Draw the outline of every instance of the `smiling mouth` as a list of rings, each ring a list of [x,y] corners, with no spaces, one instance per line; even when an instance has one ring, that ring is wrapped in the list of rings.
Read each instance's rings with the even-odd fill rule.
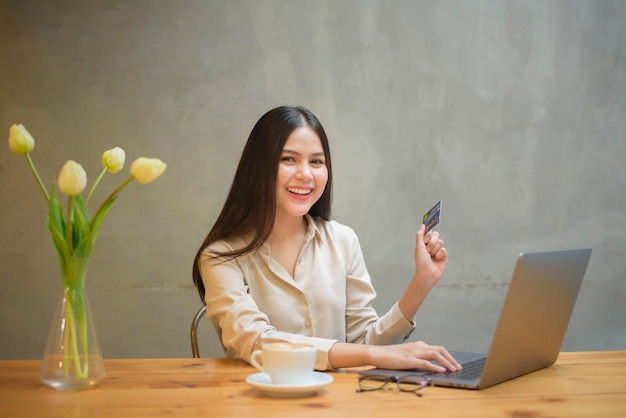
[[[304,196],[310,194],[312,191],[312,189],[298,188],[287,188],[287,190],[291,193]]]

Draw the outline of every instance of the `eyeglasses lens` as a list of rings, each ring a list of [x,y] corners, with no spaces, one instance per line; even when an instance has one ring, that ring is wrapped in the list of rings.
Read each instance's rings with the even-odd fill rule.
[[[364,377],[363,377],[359,378],[359,389],[363,391],[370,391],[382,389],[392,379],[388,378]]]
[[[394,377],[374,376],[364,376],[359,379],[359,391],[373,391],[381,389],[391,382],[395,382],[398,390],[405,392],[413,392],[415,393],[419,391],[429,383],[422,376],[406,376],[399,378]]]
[[[402,391],[409,392],[415,392],[420,390],[427,385],[427,381],[422,379],[417,380],[413,379],[409,380],[401,379],[397,382],[398,389]]]

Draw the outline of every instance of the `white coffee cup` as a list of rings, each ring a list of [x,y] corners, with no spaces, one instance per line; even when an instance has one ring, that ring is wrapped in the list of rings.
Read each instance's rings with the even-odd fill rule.
[[[313,372],[316,355],[316,349],[313,345],[301,343],[281,342],[262,343],[262,349],[254,351],[251,356],[250,362],[255,368],[268,374],[273,384],[300,384],[307,383],[310,379]]]

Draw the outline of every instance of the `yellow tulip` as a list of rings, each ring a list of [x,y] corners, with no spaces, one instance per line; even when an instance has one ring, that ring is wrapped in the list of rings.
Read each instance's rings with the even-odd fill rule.
[[[32,151],[34,147],[35,143],[33,138],[31,135],[22,124],[13,124],[10,128],[9,145],[10,149],[14,154],[19,155],[24,155]]]
[[[66,162],[61,171],[58,178],[58,183],[59,189],[64,195],[73,196],[82,193],[87,183],[87,177],[83,167],[79,164],[72,160]]]
[[[158,158],[154,158],[138,157],[131,165],[130,171],[132,176],[140,183],[143,184],[150,183],[161,175],[166,169],[167,165]]]
[[[120,171],[123,167],[125,160],[125,153],[123,149],[119,147],[115,147],[115,148],[108,150],[103,153],[102,160],[102,166],[107,168],[108,172],[113,173]]]

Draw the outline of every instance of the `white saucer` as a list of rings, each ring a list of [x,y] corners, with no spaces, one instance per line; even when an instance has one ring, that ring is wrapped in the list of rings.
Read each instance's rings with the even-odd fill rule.
[[[246,378],[247,382],[265,394],[272,396],[285,397],[296,397],[313,395],[323,387],[334,381],[333,377],[329,374],[317,372],[313,372],[308,382],[300,384],[289,385],[285,384],[273,384],[269,375],[263,372],[259,372],[251,375]]]

